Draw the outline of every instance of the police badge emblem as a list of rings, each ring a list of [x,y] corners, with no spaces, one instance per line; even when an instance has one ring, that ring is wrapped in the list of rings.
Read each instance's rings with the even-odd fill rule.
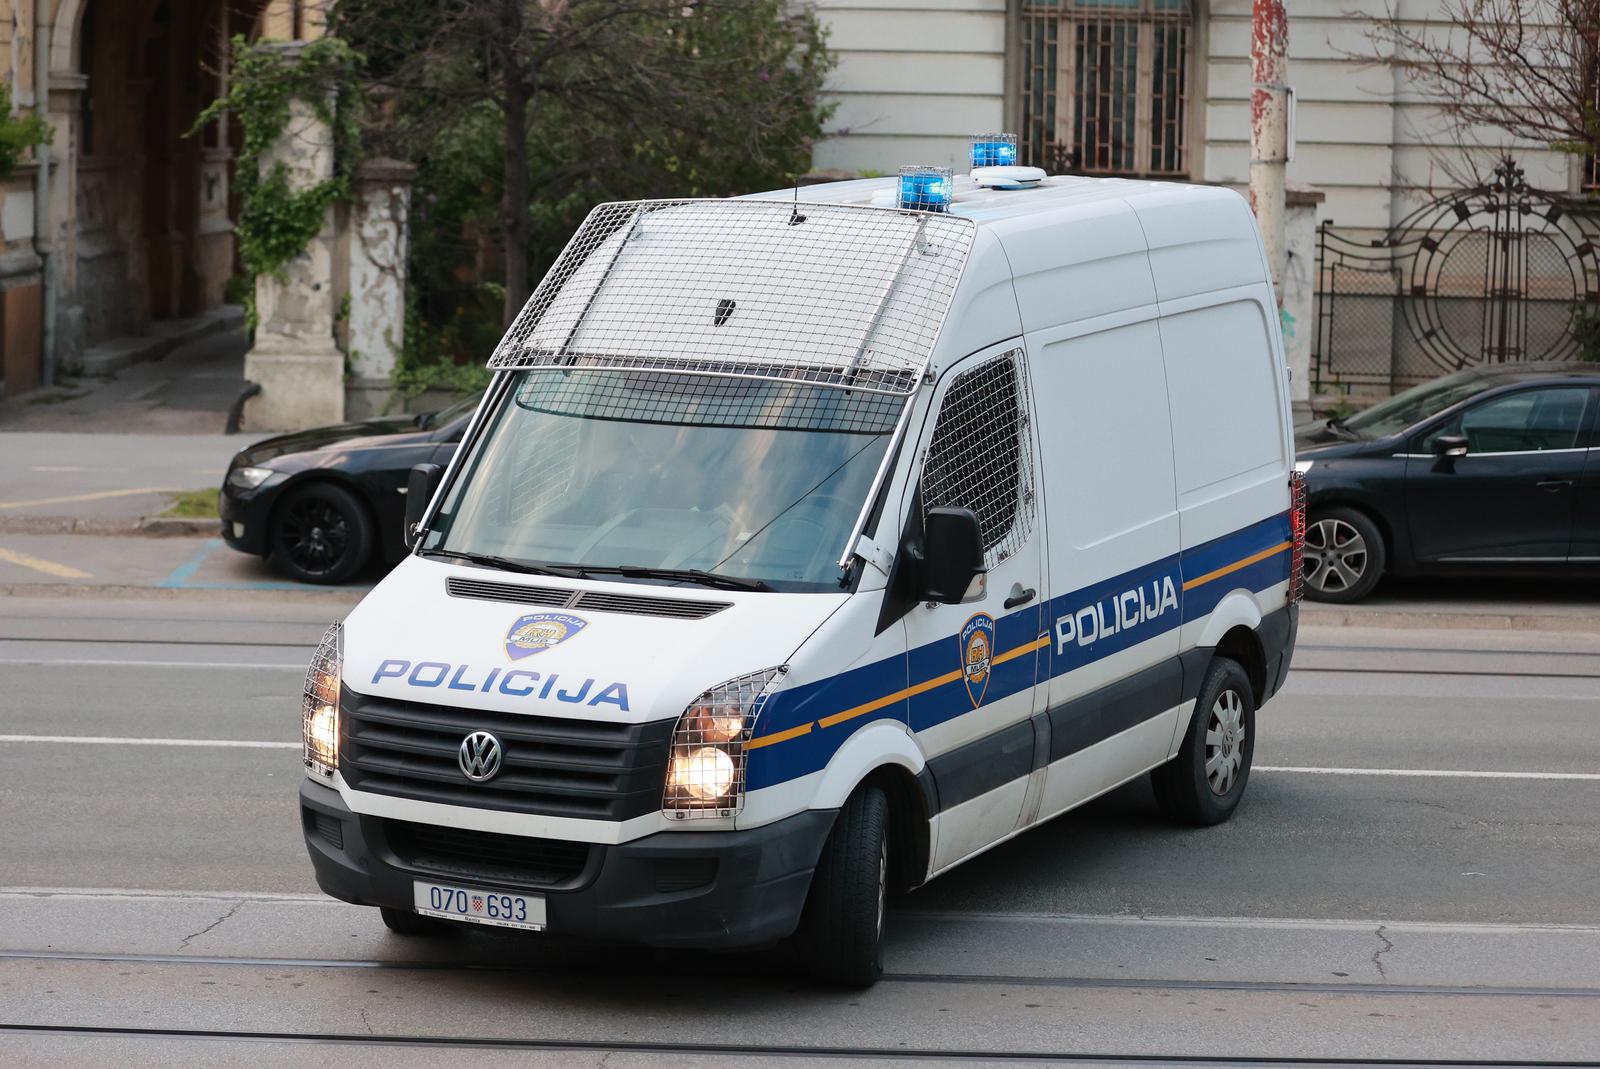
[[[987,614],[977,614],[968,620],[959,633],[959,643],[962,674],[974,708],[981,706],[992,671],[992,661],[994,646],[995,620]]]
[[[520,660],[553,647],[573,637],[587,626],[587,621],[577,616],[561,613],[538,613],[521,616],[511,625],[504,642],[505,652],[511,660]]]

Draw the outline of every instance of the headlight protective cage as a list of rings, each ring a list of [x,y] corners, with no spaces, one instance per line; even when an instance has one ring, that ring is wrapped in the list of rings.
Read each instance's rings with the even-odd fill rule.
[[[745,798],[746,747],[761,709],[788,670],[786,666],[777,666],[738,677],[703,691],[682,714],[673,732],[666,773],[662,810],[668,818],[683,819],[733,816],[742,810]]]
[[[319,780],[331,780],[338,766],[340,681],[342,674],[342,624],[335,622],[326,632],[312,657],[304,684],[302,702],[303,754],[306,773]]]

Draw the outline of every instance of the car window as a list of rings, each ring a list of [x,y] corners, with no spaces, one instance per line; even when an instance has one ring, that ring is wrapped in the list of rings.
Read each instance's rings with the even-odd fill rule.
[[[1577,447],[1588,391],[1580,386],[1529,390],[1498,397],[1465,410],[1426,436],[1419,451],[1431,454],[1438,438],[1447,435],[1467,437],[1469,455],[1538,451]]]
[[[1454,405],[1494,386],[1496,382],[1475,369],[1468,369],[1411,388],[1343,420],[1341,426],[1367,438],[1378,438],[1398,433]]]

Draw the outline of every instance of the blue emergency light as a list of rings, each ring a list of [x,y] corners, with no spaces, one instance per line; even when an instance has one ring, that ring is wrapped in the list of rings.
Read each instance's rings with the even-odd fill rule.
[[[952,171],[948,168],[932,166],[907,166],[900,169],[898,195],[899,207],[903,209],[942,212],[948,211],[952,194]]]
[[[970,158],[972,168],[1003,166],[1013,166],[1017,164],[1017,135],[1005,133],[977,134],[972,141]]]

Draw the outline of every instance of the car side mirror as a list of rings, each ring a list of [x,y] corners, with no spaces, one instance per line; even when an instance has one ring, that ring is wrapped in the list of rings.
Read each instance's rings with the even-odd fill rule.
[[[1433,470],[1437,472],[1453,472],[1456,459],[1467,455],[1469,450],[1469,439],[1461,435],[1442,435],[1433,441],[1433,450],[1436,458]]]
[[[404,527],[404,540],[408,549],[414,547],[421,523],[431,500],[441,483],[444,470],[441,465],[428,463],[414,465],[410,470],[406,490],[406,501]]]
[[[958,604],[979,599],[985,593],[987,572],[979,523],[974,512],[964,508],[940,507],[929,510],[924,520],[923,559],[921,563],[921,599],[946,604]]]

